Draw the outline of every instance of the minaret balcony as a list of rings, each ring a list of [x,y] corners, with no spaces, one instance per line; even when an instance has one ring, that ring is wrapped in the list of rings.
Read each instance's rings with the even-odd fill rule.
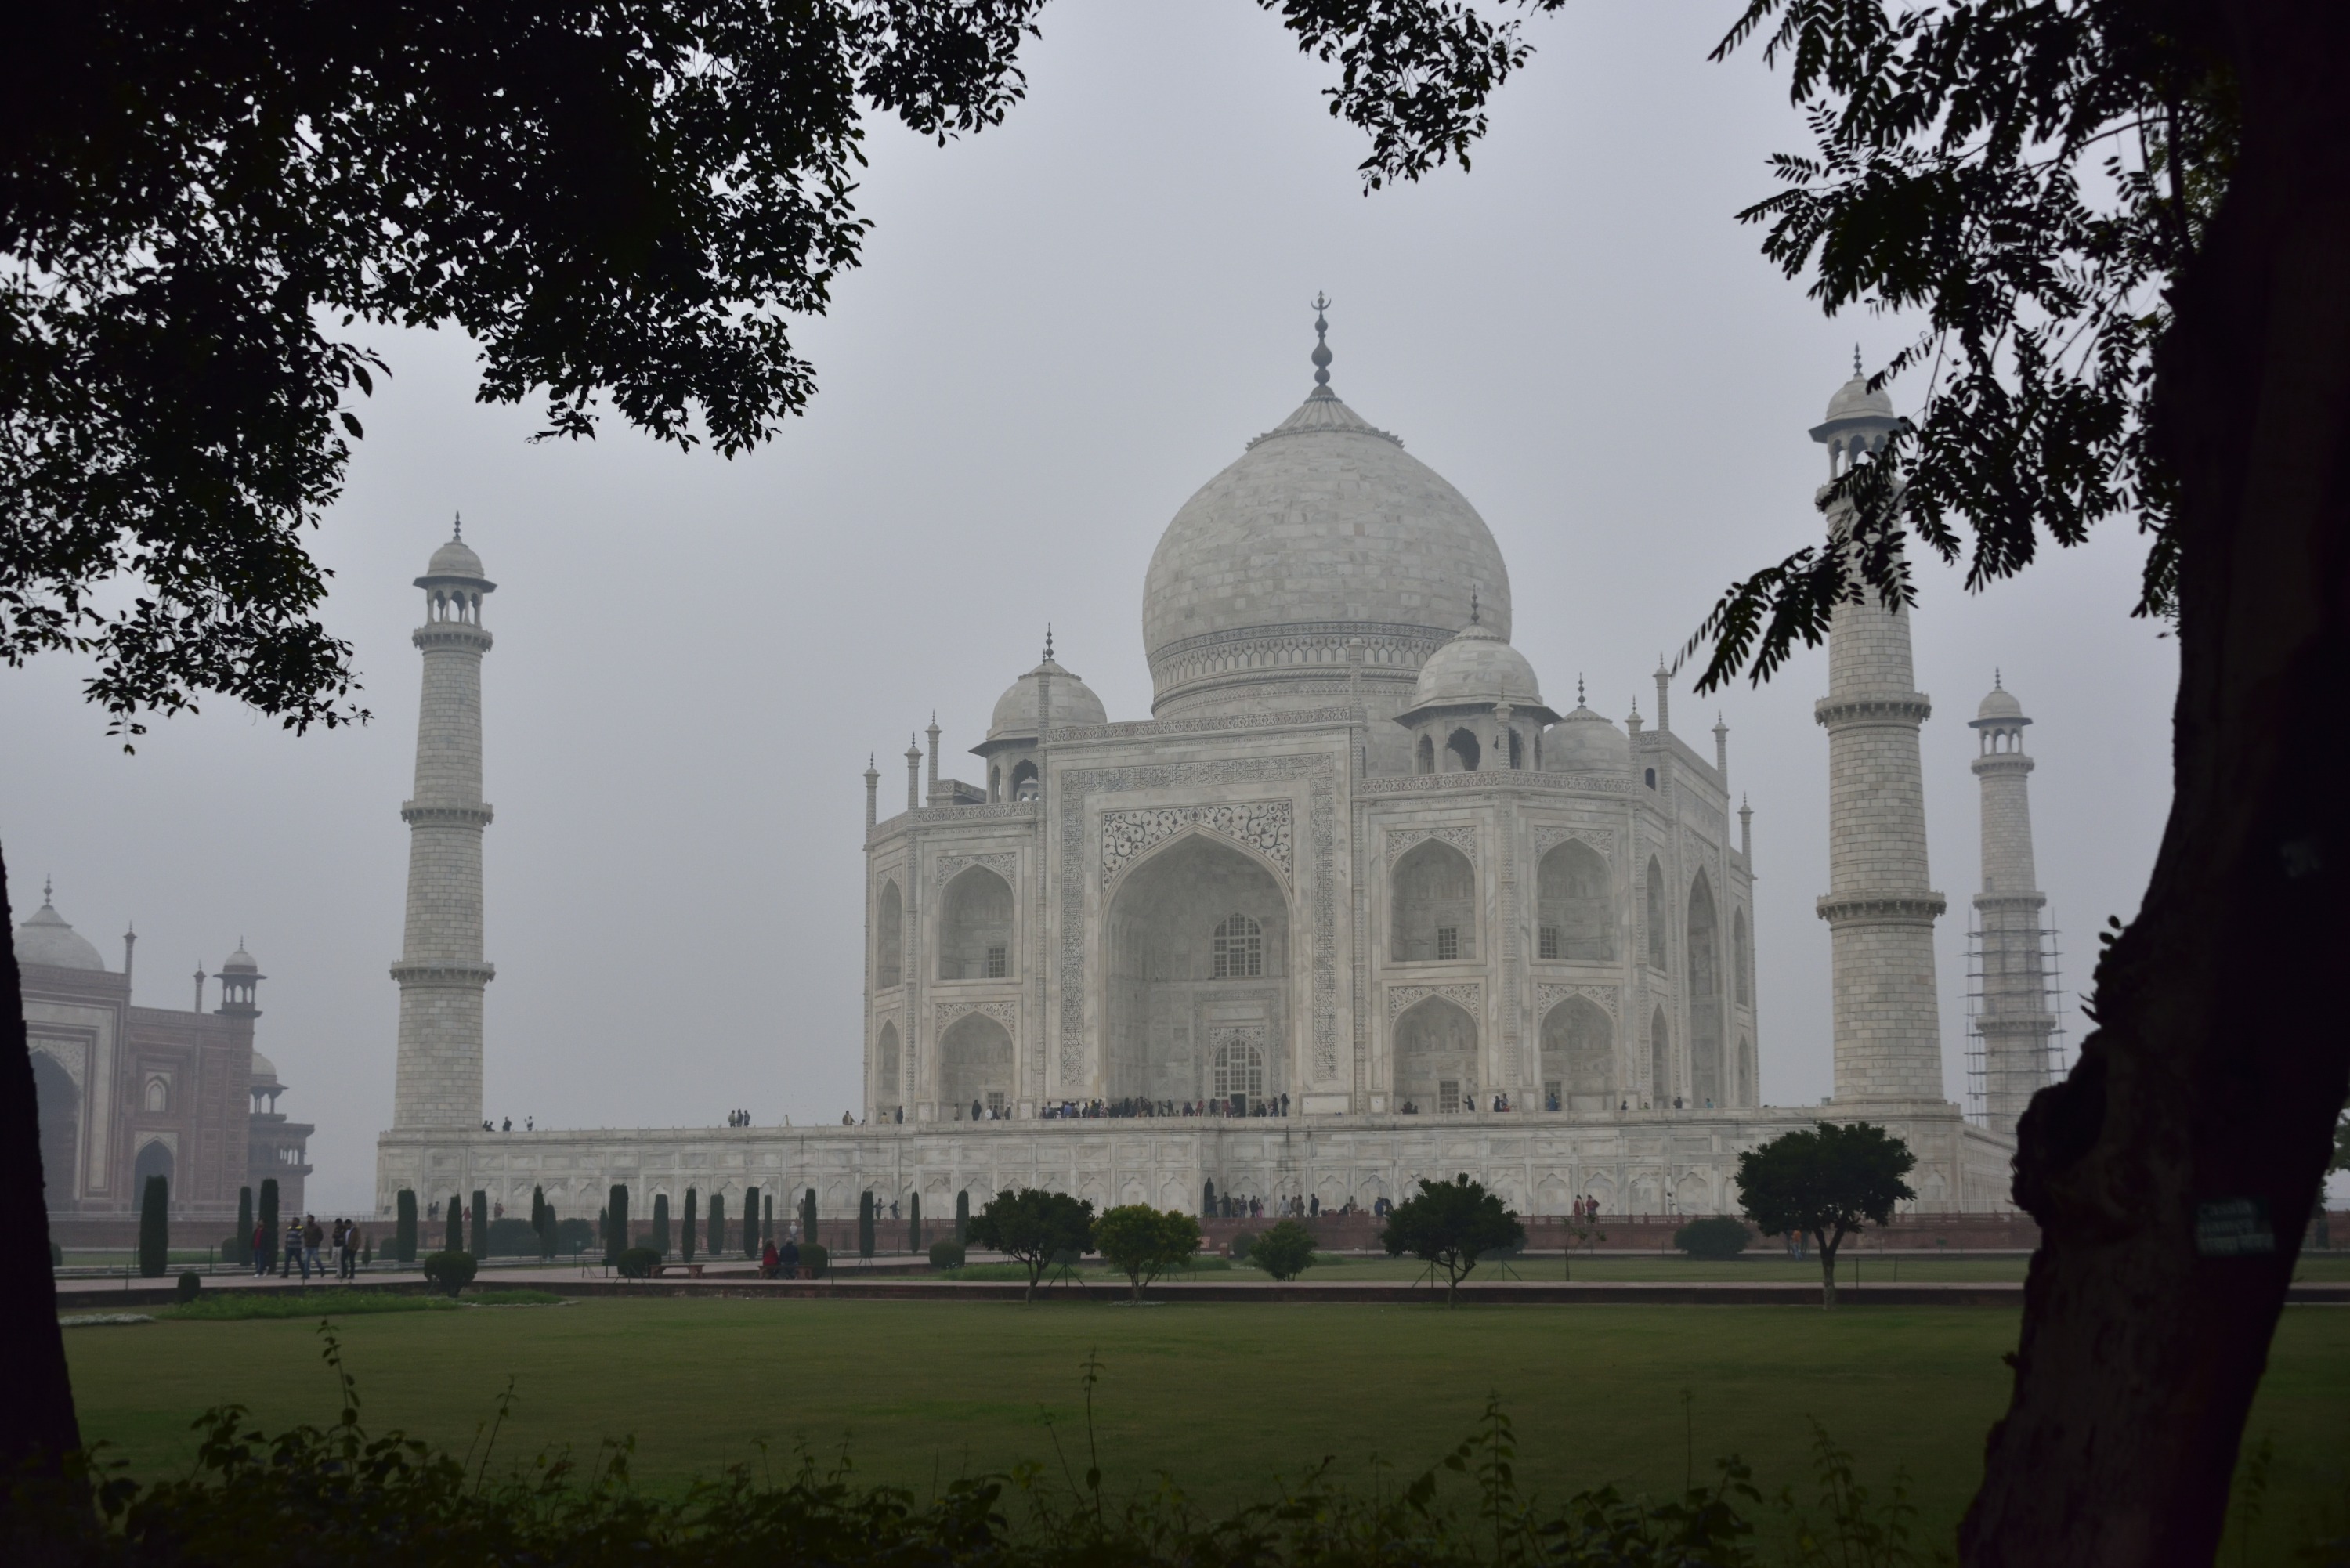
[[[1849,924],[1908,924],[1931,926],[1947,909],[1946,900],[1940,893],[1929,891],[1912,895],[1824,896],[1816,901],[1816,914],[1833,928]]]
[[[440,649],[455,649],[484,654],[494,645],[493,636],[488,630],[477,625],[456,621],[432,622],[415,628],[411,639],[416,647],[428,652]]]
[[[471,985],[486,984],[494,979],[494,966],[491,963],[452,961],[426,961],[394,964],[390,971],[391,978],[403,986],[411,984]]]
[[[1925,693],[1913,692],[1885,698],[1822,698],[1814,703],[1815,722],[1831,729],[1856,724],[1921,724],[1931,716],[1930,701]]]
[[[400,814],[403,821],[411,826],[457,826],[481,829],[491,824],[494,815],[492,807],[487,803],[473,805],[422,805],[411,801],[403,804]]]

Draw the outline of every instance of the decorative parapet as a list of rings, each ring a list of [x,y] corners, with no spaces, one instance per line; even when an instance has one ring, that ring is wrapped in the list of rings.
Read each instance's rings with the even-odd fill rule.
[[[1987,913],[2024,913],[2034,912],[2045,907],[2047,900],[2044,894],[2035,891],[2020,894],[1981,894],[1974,896],[1971,901],[1977,910]]]
[[[400,962],[390,967],[390,975],[400,984],[478,985],[487,983],[494,978],[494,966],[487,962]]]
[[[1814,702],[1814,722],[1828,729],[1853,723],[1901,724],[1922,724],[1931,714],[1930,701],[1925,693],[1914,691],[1892,698],[1823,698]]]
[[[1533,794],[1606,794],[1631,795],[1637,787],[1634,779],[1612,774],[1571,774],[1528,770],[1502,770],[1445,774],[1382,775],[1357,781],[1353,789],[1363,795],[1389,795],[1452,791],[1490,791]]]
[[[493,820],[493,809],[487,803],[473,805],[433,805],[425,806],[411,801],[403,803],[400,812],[402,821],[411,826],[459,826],[479,829],[487,826]]]
[[[489,631],[476,625],[454,621],[439,621],[418,627],[412,633],[412,643],[421,649],[454,649],[484,653],[493,647],[494,639]]]
[[[866,831],[868,845],[902,832],[910,826],[1001,822],[1033,822],[1036,818],[1037,802],[1024,801],[981,805],[923,806],[879,821]]]
[[[1931,925],[1946,911],[1946,900],[1938,891],[1907,896],[1858,896],[1841,898],[1824,895],[1815,905],[1817,916],[1834,927],[1856,923]]]
[[[1071,725],[1054,728],[1048,739],[1056,743],[1074,743],[1097,741],[1145,739],[1157,736],[1360,724],[1367,722],[1367,712],[1360,707],[1329,706],[1284,713],[1254,713],[1180,719],[1120,722],[1092,725]]]

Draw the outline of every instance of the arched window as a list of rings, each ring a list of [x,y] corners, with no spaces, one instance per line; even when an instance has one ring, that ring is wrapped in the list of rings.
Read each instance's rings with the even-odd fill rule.
[[[1508,765],[1511,770],[1522,770],[1524,765],[1522,740],[1519,732],[1513,728],[1507,732]]]
[[[991,803],[1000,803],[1003,799],[1003,779],[1001,766],[991,764],[988,775],[988,795]]]
[[[902,928],[902,902],[897,883],[893,880],[885,883],[878,904],[875,983],[877,990],[889,990],[901,983]]]
[[[938,978],[942,981],[1007,977],[1010,972],[1009,957],[1013,937],[1014,899],[1010,887],[1002,877],[984,867],[973,867],[963,870],[948,885],[941,906]]]
[[[1416,750],[1416,772],[1424,774],[1436,773],[1436,754],[1432,737],[1423,734],[1419,739]]]
[[[1477,1085],[1478,1030],[1475,1021],[1465,1010],[1440,997],[1430,997],[1402,1012],[1394,1028],[1394,1093],[1399,1101],[1409,1101],[1422,1112],[1457,1111],[1474,1100]]]
[[[1243,914],[1234,913],[1218,923],[1211,937],[1212,976],[1217,979],[1262,977],[1263,971],[1263,944],[1260,923]]]
[[[981,1012],[971,1012],[955,1021],[939,1039],[938,1064],[942,1096],[951,1108],[969,1119],[973,1104],[1002,1115],[1009,1102],[1014,1085],[1014,1054],[1012,1038],[1003,1024]]]
[[[146,1185],[151,1178],[161,1176],[170,1182],[174,1175],[175,1161],[171,1147],[159,1140],[149,1143],[139,1150],[134,1165],[132,1191],[143,1197]]]
[[[1650,1026],[1651,1083],[1651,1106],[1661,1109],[1669,1104],[1672,1078],[1669,1026],[1662,1008],[1659,1007],[1653,1012]]]
[[[1263,1053],[1253,1044],[1237,1036],[1225,1038],[1215,1045],[1212,1060],[1211,1094],[1218,1098],[1244,1095],[1252,1103],[1264,1095],[1264,1062]]]
[[[1736,1002],[1741,1005],[1751,1006],[1752,1002],[1752,959],[1747,918],[1743,909],[1733,912],[1732,944],[1733,981]]]
[[[899,1104],[901,1096],[901,1051],[899,1033],[894,1023],[885,1022],[878,1036],[876,1053],[876,1106],[885,1109]]]
[[[1012,798],[1015,801],[1034,801],[1039,796],[1038,774],[1036,764],[1032,761],[1024,761],[1014,765],[1011,782]]]
[[[1446,745],[1445,772],[1473,772],[1479,769],[1481,758],[1481,747],[1476,736],[1467,729],[1454,731]]]
[[[166,1080],[160,1076],[148,1078],[144,1090],[144,1110],[149,1113],[166,1113],[170,1107],[170,1088]]]
[[[1543,1022],[1541,1042],[1542,1068],[1545,1102],[1554,1097],[1561,1110],[1597,1110],[1612,1108],[1614,1023],[1607,1014],[1587,998],[1577,996],[1568,999],[1551,1010]]]
[[[1648,862],[1646,882],[1647,937],[1647,961],[1650,967],[1662,971],[1669,969],[1663,872],[1659,859],[1653,855]]]
[[[1537,894],[1539,926],[1537,957],[1553,960],[1613,961],[1615,921],[1609,867],[1606,859],[1587,843],[1569,838],[1544,854],[1538,869]]]
[[[1658,781],[1657,771],[1653,768],[1645,769],[1645,781],[1646,786],[1653,791],[1657,788]]]
[[[1475,871],[1467,856],[1449,843],[1430,838],[1402,856],[1391,872],[1391,959],[1398,962],[1469,961],[1476,958],[1475,922],[1477,891]]]
[[[1708,877],[1700,871],[1691,884],[1687,908],[1688,1016],[1691,1026],[1690,1047],[1691,1055],[1690,1098],[1698,1107],[1721,1105],[1726,1099],[1727,1085],[1723,1061],[1723,1003],[1716,909]]]
[[[1750,1106],[1760,1103],[1752,1041],[1742,1037],[1738,1048],[1739,1057],[1738,1061],[1739,1081],[1737,1105]]]

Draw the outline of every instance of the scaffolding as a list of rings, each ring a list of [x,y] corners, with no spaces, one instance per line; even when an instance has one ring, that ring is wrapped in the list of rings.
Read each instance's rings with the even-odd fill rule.
[[[1967,1120],[1986,1127],[1990,1120],[1988,1050],[1980,1024],[1984,1015],[1988,978],[2012,979],[2008,976],[1989,977],[1981,911],[1969,904],[1968,945],[1963,956],[1968,983],[1965,1000],[1965,1057],[1968,1086]],[[2045,1043],[2041,1068],[2041,1085],[2055,1082],[2068,1071],[2071,1064],[2062,997],[2060,935],[2044,905],[2035,933],[2041,950],[2042,1012],[2054,1021]]]

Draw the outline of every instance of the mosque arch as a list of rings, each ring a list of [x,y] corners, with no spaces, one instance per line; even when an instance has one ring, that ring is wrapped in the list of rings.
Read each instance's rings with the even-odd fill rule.
[[[1408,1103],[1423,1112],[1458,1111],[1473,1106],[1477,1089],[1478,1027],[1469,1012],[1443,997],[1429,997],[1401,1012],[1393,1029],[1394,1092],[1399,1103]]]
[[[898,987],[902,978],[902,952],[903,921],[902,900],[898,883],[892,878],[885,882],[879,902],[876,940],[875,984],[878,991]]]
[[[1562,1001],[1544,1016],[1541,1034],[1541,1065],[1545,1107],[1555,1096],[1561,1110],[1591,1111],[1608,1109],[1613,1104],[1614,1021],[1587,997],[1577,996]]]
[[[1424,733],[1418,740],[1415,752],[1416,761],[1416,772],[1422,774],[1434,774],[1437,770],[1435,748],[1432,737]]]
[[[971,1116],[973,1105],[1003,1116],[1013,1101],[1015,1087],[1013,1040],[1003,1025],[987,1014],[973,1012],[955,1020],[939,1039],[938,1053],[941,1096],[950,1107],[949,1116]]]
[[[970,867],[949,882],[941,903],[938,977],[941,981],[1007,978],[1013,973],[1014,899],[1010,886],[1002,876],[983,867]]]
[[[1507,732],[1507,766],[1512,771],[1522,770],[1524,766],[1523,746],[1520,732],[1513,726]]]
[[[1660,971],[1669,970],[1669,953],[1666,929],[1666,905],[1664,874],[1659,858],[1652,854],[1648,864],[1646,881],[1647,945],[1647,961],[1651,968]]]
[[[1731,957],[1736,1003],[1742,1006],[1752,1006],[1752,967],[1749,927],[1745,909],[1740,909],[1733,911]]]
[[[1177,835],[1124,871],[1110,889],[1102,927],[1104,992],[1101,1096],[1190,1103],[1217,1096],[1217,1054],[1237,1042],[1259,1053],[1262,1093],[1276,1096],[1289,1085],[1292,1054],[1289,946],[1291,918],[1289,893],[1268,863],[1248,848],[1213,834],[1194,830]]]
[[[1040,792],[1038,769],[1034,760],[1024,760],[1014,765],[1010,783],[1011,798],[1015,801],[1030,801],[1038,798]]]
[[[69,1073],[54,1056],[36,1049],[31,1054],[37,1110],[40,1146],[45,1188],[52,1202],[67,1200],[78,1195],[79,1184],[76,1179],[80,1125],[81,1092]]]
[[[1670,1101],[1672,1081],[1669,1029],[1664,1010],[1660,1005],[1653,1011],[1649,1028],[1650,1043],[1650,1104],[1655,1108],[1664,1108]]]
[[[171,1107],[171,1086],[168,1079],[161,1075],[151,1075],[144,1084],[142,1110],[150,1114],[167,1114]]]
[[[876,1045],[876,1089],[875,1103],[878,1108],[885,1111],[899,1105],[902,1098],[902,1061],[900,1037],[894,1022],[885,1022],[878,1034]]]
[[[1475,772],[1479,770],[1482,751],[1475,734],[1466,728],[1454,730],[1445,744],[1444,772]]]
[[[1567,838],[1544,855],[1537,871],[1538,958],[1557,960],[1611,961],[1615,958],[1615,922],[1610,869],[1606,859],[1587,843]]]
[[[154,1138],[140,1148],[134,1161],[132,1189],[134,1198],[142,1202],[147,1182],[151,1178],[161,1176],[170,1184],[175,1175],[175,1160],[172,1147],[160,1138]]]
[[[1727,1075],[1725,1072],[1722,988],[1718,918],[1708,876],[1700,870],[1691,884],[1686,909],[1690,1039],[1691,1064],[1690,1101],[1697,1107],[1720,1106],[1727,1101]]]
[[[1430,838],[1415,846],[1398,860],[1389,874],[1391,960],[1396,962],[1466,961],[1476,959],[1477,890],[1475,868],[1466,854],[1444,840]]]
[[[1751,1038],[1741,1037],[1738,1047],[1738,1081],[1736,1104],[1742,1106],[1759,1106],[1759,1088],[1754,1054]]]

